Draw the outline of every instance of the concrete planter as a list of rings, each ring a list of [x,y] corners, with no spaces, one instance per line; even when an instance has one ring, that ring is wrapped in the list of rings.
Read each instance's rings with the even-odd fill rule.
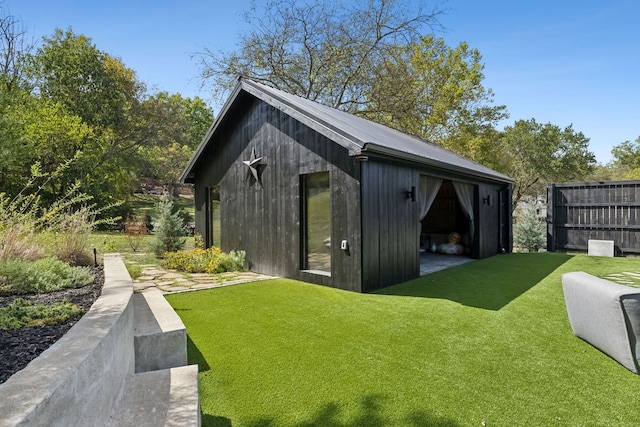
[[[90,426],[110,425],[114,419],[121,419],[120,413],[127,411],[125,391],[135,376],[134,327],[134,310],[132,281],[119,254],[109,254],[104,257],[105,282],[102,293],[90,309],[64,336],[27,366],[0,385],[0,426]],[[190,368],[189,381],[193,383],[193,373],[195,368],[195,403],[197,407],[197,367],[183,367],[177,369]],[[199,408],[196,419],[187,425],[199,425]],[[193,394],[194,388],[190,387],[189,392]]]

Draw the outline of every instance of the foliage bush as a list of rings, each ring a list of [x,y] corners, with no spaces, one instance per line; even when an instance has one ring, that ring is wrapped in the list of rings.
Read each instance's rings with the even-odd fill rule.
[[[113,206],[108,206],[103,209],[96,209],[95,204],[86,204],[92,197],[81,192],[79,183],[72,184],[65,193],[50,204],[44,206],[41,201],[40,193],[49,181],[67,169],[77,159],[73,158],[61,165],[52,173],[42,173],[39,163],[32,165],[31,177],[23,189],[13,199],[4,193],[0,193],[0,261],[17,259],[30,260],[41,258],[47,254],[74,265],[88,265],[92,259],[88,251],[88,237],[92,230],[100,223],[113,221],[115,218],[96,220],[97,215]]]
[[[129,245],[133,252],[137,252],[141,245],[145,237],[148,233],[148,228],[145,221],[139,217],[133,216],[128,216],[124,226],[124,232],[127,241]]]
[[[186,242],[185,236],[186,232],[182,218],[178,212],[173,212],[173,202],[168,198],[163,198],[163,200],[156,205],[159,215],[155,222],[154,229],[155,238],[151,245],[153,250],[156,255],[161,256],[168,252],[175,252],[181,250],[184,246]]]
[[[241,271],[244,269],[245,257],[245,251],[232,251],[227,254],[221,251],[221,249],[216,247],[212,247],[207,249],[196,248],[191,251],[181,251],[170,253],[165,253],[162,263],[163,267],[191,273],[219,273],[231,271]]]
[[[89,265],[93,263],[93,258],[89,252],[89,236],[94,228],[95,220],[93,220],[95,214],[90,206],[82,206],[74,210],[67,210],[58,221],[55,227],[50,227],[47,231],[43,232],[44,241],[48,243],[48,247],[53,248],[52,254],[60,260],[77,266]]]
[[[74,267],[53,257],[47,257],[36,261],[14,260],[0,262],[0,295],[15,295],[33,293],[46,293],[68,288],[75,288],[84,286],[93,282],[94,276],[89,270],[83,267]]]
[[[142,267],[139,265],[126,263],[126,268],[131,278],[135,280],[135,279],[139,278],[142,274]]]
[[[546,225],[543,219],[537,216],[535,203],[529,199],[518,213],[515,224],[513,228],[514,238],[514,242],[517,247],[528,252],[537,252],[546,246]]]
[[[194,233],[194,247],[197,248],[204,249],[205,245],[204,244],[204,239],[201,233]]]
[[[83,310],[75,304],[67,302],[62,302],[50,304],[40,304],[34,305],[19,297],[11,304],[0,309],[0,330],[18,329],[44,325],[51,325],[60,323],[83,314]]]

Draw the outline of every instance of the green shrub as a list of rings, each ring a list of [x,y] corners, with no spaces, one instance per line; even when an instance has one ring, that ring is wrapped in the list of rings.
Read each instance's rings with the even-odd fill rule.
[[[233,263],[235,270],[239,271],[244,269],[246,254],[247,253],[243,250],[233,251],[233,250],[228,253],[228,256]]]
[[[514,237],[514,243],[521,249],[531,252],[538,252],[538,250],[546,246],[546,225],[543,219],[539,218],[536,213],[536,205],[530,200],[519,212],[513,229]]]
[[[197,248],[190,251],[179,251],[171,253],[165,253],[162,262],[163,267],[191,273],[219,273],[231,271],[241,271],[244,269],[245,255],[245,251],[231,251],[228,255],[216,247],[212,247],[207,249]]]
[[[135,280],[136,279],[142,275],[142,268],[140,265],[136,264],[132,264],[126,263],[128,264],[125,264],[127,270],[131,278]]]
[[[38,162],[31,167],[31,177],[23,189],[14,198],[0,192],[0,261],[17,259],[32,260],[40,258],[46,254],[53,255],[64,261],[76,265],[88,265],[92,259],[88,251],[88,236],[98,224],[114,221],[115,217],[96,220],[97,215],[117,205],[113,204],[97,210],[95,204],[87,205],[92,197],[80,191],[80,183],[72,184],[67,192],[46,206],[41,201],[40,193],[49,181],[65,171],[76,159],[76,157],[62,164],[52,173],[43,173]]]
[[[68,288],[75,288],[84,286],[93,282],[94,276],[88,269],[81,267],[73,267],[52,257],[33,261],[15,260],[0,262],[0,295],[13,295],[33,293],[46,293]]]
[[[72,265],[80,266],[84,266],[93,264],[93,257],[89,249],[89,237],[94,227],[94,221],[91,219],[94,214],[89,206],[82,206],[74,210],[67,210],[57,222],[55,227],[49,227],[43,234],[49,244],[47,246],[53,248],[52,253],[58,259]]]
[[[44,256],[45,251],[43,246],[39,245],[35,239],[34,230],[27,225],[21,224],[7,224],[4,226],[0,220],[0,261],[12,259],[35,260]],[[2,209],[2,196],[0,193],[0,212]]]
[[[68,302],[64,302],[42,305],[34,305],[21,298],[17,298],[13,303],[6,307],[0,308],[0,330],[19,329],[27,327],[46,325],[51,325],[60,323],[83,314],[83,310],[76,305]]]
[[[154,232],[155,238],[151,245],[153,250],[156,255],[161,256],[167,252],[175,252],[182,249],[186,242],[186,233],[182,219],[177,211],[172,213],[173,208],[173,204],[169,198],[163,198],[163,200],[156,205],[159,214],[154,226]]]

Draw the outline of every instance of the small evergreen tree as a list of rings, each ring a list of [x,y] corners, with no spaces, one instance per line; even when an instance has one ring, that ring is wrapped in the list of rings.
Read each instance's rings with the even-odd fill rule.
[[[162,201],[156,204],[158,211],[158,217],[155,222],[154,228],[155,238],[152,244],[152,248],[155,254],[159,256],[166,252],[175,252],[182,249],[186,242],[184,224],[179,212],[173,212],[173,202],[166,196]]]
[[[538,252],[538,250],[546,246],[546,226],[544,220],[538,217],[536,211],[536,206],[534,200],[529,200],[524,203],[524,207],[519,211],[514,228],[514,243],[521,249],[530,252]]]

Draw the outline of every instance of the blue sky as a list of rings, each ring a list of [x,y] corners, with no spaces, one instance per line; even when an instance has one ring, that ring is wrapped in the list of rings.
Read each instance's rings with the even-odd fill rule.
[[[605,163],[611,159],[610,148],[626,140],[635,140],[640,134],[640,2],[633,0],[588,1],[580,0],[497,1],[487,0],[442,0],[438,4],[449,11],[440,19],[447,31],[439,34],[453,47],[463,41],[482,52],[485,68],[484,87],[493,89],[495,103],[507,106],[510,116],[500,127],[513,124],[516,120],[535,118],[538,122],[555,124],[562,127],[571,125],[591,140],[590,147],[599,162]],[[246,26],[240,14],[249,8],[251,0],[215,1],[191,0],[115,0],[100,2],[81,0],[0,0],[1,9],[21,19],[27,32],[36,39],[51,35],[55,29],[71,27],[75,33],[89,36],[99,49],[121,58],[150,88],[190,96],[198,95],[216,106],[207,90],[201,91],[197,61],[191,57],[205,47],[215,50],[229,50],[236,47],[239,34]]]

